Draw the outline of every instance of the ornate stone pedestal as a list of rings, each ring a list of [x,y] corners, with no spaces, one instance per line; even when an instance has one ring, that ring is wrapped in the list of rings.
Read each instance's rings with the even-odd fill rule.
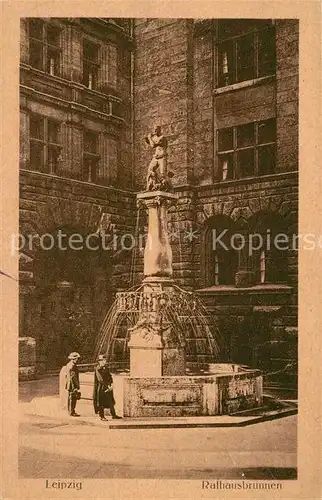
[[[160,191],[141,192],[137,196],[138,207],[139,206],[148,210],[148,233],[144,255],[144,274],[145,278],[154,278],[159,277],[171,279],[173,274],[172,267],[172,253],[167,228],[167,211],[168,207],[176,203],[177,199],[177,194]]]
[[[239,411],[259,407],[263,404],[262,387],[262,376],[259,370],[244,370],[239,368],[238,372],[234,372],[231,368],[226,371],[220,371],[211,375],[195,376],[188,375],[177,377],[173,376],[165,377],[143,378],[125,377],[124,382],[124,417],[168,417],[225,415]]]
[[[155,318],[147,316],[142,318],[131,331],[131,338],[129,343],[130,351],[130,371],[131,377],[155,377],[181,375],[185,375],[185,356],[184,345],[178,346],[171,338],[172,328],[171,324],[163,325],[158,317],[154,323]]]
[[[148,298],[149,304],[148,311],[143,314],[137,323],[130,331],[130,371],[131,377],[159,377],[167,375],[185,375],[185,360],[184,345],[179,345],[173,335],[171,324],[163,322],[162,303],[157,297],[158,292],[172,291],[172,253],[167,230],[167,208],[177,200],[177,195],[161,191],[153,191],[138,194],[138,204],[148,210],[148,237],[146,243],[144,257],[144,275],[145,275],[143,292]]]

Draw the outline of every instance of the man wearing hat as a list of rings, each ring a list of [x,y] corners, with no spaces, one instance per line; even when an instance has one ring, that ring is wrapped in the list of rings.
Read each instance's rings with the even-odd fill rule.
[[[79,371],[78,370],[77,363],[80,357],[80,354],[76,352],[72,352],[68,357],[69,361],[65,368],[65,388],[68,393],[68,411],[69,415],[75,417],[80,416],[75,412],[77,401],[80,397]]]
[[[120,419],[121,417],[117,416],[115,410],[115,401],[113,391],[113,381],[112,376],[108,368],[107,363],[107,358],[103,355],[99,355],[98,359],[98,363],[95,369],[94,376],[94,380],[93,401],[95,414],[99,414],[100,419],[104,421],[106,420],[104,413],[104,408],[109,408],[113,419]]]

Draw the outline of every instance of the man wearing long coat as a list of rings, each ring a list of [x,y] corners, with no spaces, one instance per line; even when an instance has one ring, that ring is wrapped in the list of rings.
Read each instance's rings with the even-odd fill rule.
[[[80,396],[80,392],[79,373],[77,365],[80,356],[77,352],[73,352],[68,356],[69,362],[61,369],[59,378],[60,390],[60,397],[61,407],[68,410],[69,415],[74,417],[79,415],[75,412],[77,401]]]
[[[118,419],[122,417],[117,416],[115,410],[115,402],[113,390],[113,379],[108,367],[106,358],[103,354],[98,357],[98,363],[95,369],[94,376],[93,402],[95,414],[98,414],[101,420],[106,420],[104,413],[105,408],[109,409],[113,419]]]

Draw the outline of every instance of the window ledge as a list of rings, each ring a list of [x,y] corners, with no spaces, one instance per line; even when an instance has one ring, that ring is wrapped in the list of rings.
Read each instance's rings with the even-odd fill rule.
[[[129,189],[123,189],[110,185],[106,185],[94,183],[68,177],[64,177],[56,174],[51,174],[30,169],[24,168],[20,168],[19,173],[20,179],[22,184],[24,184],[24,180],[22,179],[22,175],[31,176],[29,177],[48,179],[49,182],[59,182],[66,186],[69,184],[87,186],[93,188],[107,191],[116,192],[122,193],[126,195],[135,196],[135,192]],[[28,180],[25,184],[29,185]]]
[[[237,83],[214,89],[213,92],[214,95],[219,95],[225,93],[231,92],[237,90],[267,83],[269,83],[275,80],[275,75],[270,75],[262,77]]]
[[[46,79],[68,85],[70,87],[72,87],[81,91],[84,91],[97,96],[103,99],[109,98],[117,101],[122,103],[122,99],[119,97],[110,93],[106,94],[95,89],[90,89],[82,83],[64,78],[58,75],[52,75],[49,73],[24,63],[20,63],[21,69],[32,72]]]
[[[213,189],[234,187],[240,185],[248,185],[257,183],[272,182],[297,177],[299,173],[297,169],[296,171],[284,172],[274,173],[265,175],[261,175],[250,177],[246,177],[235,179],[217,181],[208,184],[198,185],[197,188],[201,193],[206,190]],[[181,189],[180,185],[177,187]]]
[[[226,293],[230,294],[232,293],[239,294],[240,292],[244,293],[246,292],[254,294],[255,293],[292,293],[293,287],[288,285],[282,284],[259,284],[254,286],[246,287],[236,287],[232,285],[223,285],[213,286],[196,290],[197,293],[207,294]]]
[[[114,95],[110,94],[106,94],[99,91],[95,89],[91,89],[87,87],[87,86],[83,84],[79,84],[79,85],[81,89],[82,90],[89,93],[89,94],[96,95],[101,98],[108,98],[120,102],[118,103],[122,103],[122,99]]]
[[[32,72],[44,78],[52,81],[57,82],[78,88],[82,88],[84,86],[79,83],[75,81],[66,79],[62,77],[59,75],[51,75],[51,74],[47,72],[34,67],[28,64],[24,63],[20,63],[20,66],[23,70]]]

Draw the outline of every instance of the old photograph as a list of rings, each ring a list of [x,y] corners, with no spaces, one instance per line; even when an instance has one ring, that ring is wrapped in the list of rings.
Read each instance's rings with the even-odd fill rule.
[[[19,255],[19,478],[43,479],[48,490],[81,490],[83,479],[199,479],[204,490],[219,489],[221,480],[235,480],[230,487],[279,490],[282,481],[297,479],[298,213],[299,19],[223,18],[196,19],[48,17],[23,17],[20,26],[20,117],[19,234],[11,243]]]
[[[196,1],[76,2],[3,2],[1,44],[1,134],[0,215],[1,441],[0,498],[31,500],[42,498],[131,500],[198,499],[319,499],[321,490],[321,362],[320,309],[322,236],[319,213],[322,179],[319,168],[321,72],[321,23],[316,2],[274,2]]]

